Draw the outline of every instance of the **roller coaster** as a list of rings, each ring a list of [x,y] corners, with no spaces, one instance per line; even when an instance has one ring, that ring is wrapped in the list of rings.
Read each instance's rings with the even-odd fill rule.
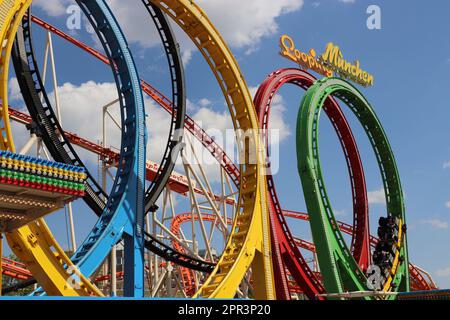
[[[402,187],[393,151],[382,125],[370,103],[356,87],[341,78],[333,77],[318,78],[301,68],[277,69],[262,82],[253,99],[237,62],[227,44],[203,10],[192,0],[143,0],[132,4],[144,8],[157,30],[167,61],[172,93],[170,98],[140,77],[127,41],[112,11],[104,0],[76,0],[95,32],[104,52],[95,49],[34,15],[31,10],[32,0],[0,0],[0,35],[2,40],[0,99],[1,110],[0,169],[0,231],[16,259],[2,257],[0,269],[2,296],[14,296],[25,290],[31,296],[100,297],[122,295],[128,297],[237,298],[290,300],[363,299],[370,300],[427,298],[431,299],[449,297],[448,292],[439,290],[429,274],[409,261],[406,216]],[[103,126],[108,117],[120,133],[120,149],[108,148],[106,139],[101,144],[64,129],[57,98],[53,104],[46,87],[47,66],[39,70],[32,30],[32,25],[70,44],[109,67],[114,78],[118,99],[103,107]],[[211,135],[187,114],[186,83],[181,52],[170,23],[176,23],[199,50],[221,89],[235,130],[246,134],[236,136],[235,146],[242,161],[238,164]],[[298,172],[308,213],[286,210],[279,199],[270,163],[269,122],[273,102],[280,89],[289,83],[305,91],[298,112],[296,139]],[[327,193],[321,166],[318,138],[320,115],[323,108],[339,139],[346,161],[352,194],[353,224],[338,221]],[[341,106],[346,105],[354,114],[366,133],[378,163],[386,197],[387,214],[380,218],[377,236],[371,235],[369,224],[369,206],[364,169],[357,143]],[[64,251],[45,221],[46,217],[82,199],[97,221],[78,249],[73,235],[71,250]],[[159,143],[164,146],[160,162],[149,161],[147,151],[148,137],[144,96],[163,110],[169,119],[167,140]],[[16,109],[8,103],[9,61],[11,60],[27,112]],[[218,169],[220,182],[213,187],[209,174],[199,162],[194,164],[190,159],[197,159],[199,150],[207,153]],[[12,122],[29,130],[30,140],[17,152],[13,139]],[[81,159],[87,153],[98,158],[103,173],[100,179]],[[298,235],[292,222],[310,224],[312,242]],[[37,156],[28,155],[34,143],[39,147]],[[186,205],[175,205],[175,196],[181,197]],[[108,110],[118,106],[117,118]],[[348,245],[344,235],[351,239]]]

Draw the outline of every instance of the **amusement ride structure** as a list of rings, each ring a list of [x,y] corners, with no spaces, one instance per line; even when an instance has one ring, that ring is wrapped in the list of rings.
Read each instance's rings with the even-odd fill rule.
[[[214,298],[293,299],[392,299],[412,290],[432,297],[437,287],[427,272],[411,263],[408,258],[406,218],[401,184],[394,157],[384,130],[369,102],[355,87],[343,79],[332,77],[317,79],[302,68],[279,69],[262,82],[253,100],[236,60],[224,40],[202,9],[191,0],[142,0],[142,4],[158,31],[168,63],[172,95],[168,98],[145,80],[140,78],[127,42],[113,14],[104,0],[77,0],[102,45],[104,53],[97,51],[32,14],[29,0],[0,0],[0,34],[2,42],[0,100],[2,115],[0,147],[0,230],[18,261],[2,257],[3,295],[15,295],[24,288],[33,296],[100,296]],[[118,99],[103,107],[103,142],[97,143],[65,130],[62,124],[58,99],[52,104],[46,89],[47,62],[39,69],[34,48],[32,29],[33,24],[48,32],[46,56],[53,57],[52,36],[61,38],[109,66],[115,81]],[[235,131],[245,133],[236,137],[236,147],[242,161],[238,165],[213,138],[186,113],[186,85],[179,46],[170,25],[169,18],[186,33],[202,54],[221,88]],[[278,91],[284,84],[292,84],[306,91],[298,112],[297,135],[298,169],[308,213],[285,210],[277,194],[275,181],[270,171],[268,131],[272,102]],[[353,198],[353,225],[336,220],[328,197],[321,169],[318,142],[319,119],[322,107],[334,127],[347,163]],[[387,215],[380,218],[377,237],[370,235],[368,200],[363,166],[354,136],[337,99],[350,108],[367,133],[379,165],[387,202]],[[143,93],[167,113],[170,123],[161,162],[147,160],[146,150],[148,141]],[[66,253],[56,240],[43,218],[65,207],[69,208],[72,248]],[[80,246],[76,247],[71,202],[82,199],[98,220]],[[8,79],[11,59],[28,114],[8,105]],[[30,140],[16,152],[10,121],[26,126],[30,134]],[[87,169],[79,154],[81,149],[97,156],[101,167],[101,179]],[[314,242],[305,241],[290,227],[287,218],[309,223]],[[214,182],[198,159],[203,150],[216,162],[219,180]],[[106,124],[108,119],[120,133],[120,149],[108,148]],[[35,143],[39,147],[37,156],[27,155]],[[121,118],[115,117],[109,110],[117,107]],[[344,239],[344,234],[351,236],[350,247]],[[182,197],[183,205],[175,203],[176,196]],[[53,71],[54,84],[57,89],[56,75]]]

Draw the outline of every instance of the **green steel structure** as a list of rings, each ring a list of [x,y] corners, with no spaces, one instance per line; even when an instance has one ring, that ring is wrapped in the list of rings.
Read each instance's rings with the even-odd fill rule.
[[[342,293],[356,291],[380,290],[386,292],[409,291],[408,260],[404,202],[401,184],[395,160],[388,139],[382,126],[371,105],[357,89],[347,82],[338,78],[325,78],[316,82],[308,91],[301,104],[297,122],[297,147],[298,169],[302,184],[305,199],[310,218],[310,224],[314,241],[317,247],[318,260],[323,278],[323,283],[328,293]],[[361,270],[345,242],[334,215],[331,203],[328,197],[321,168],[318,142],[320,114],[325,102],[330,96],[338,98],[351,109],[363,127],[370,141],[379,166],[383,183],[387,207],[387,217],[380,218],[378,233],[381,238],[373,254],[373,274],[367,275]],[[365,299],[374,299],[369,296]]]

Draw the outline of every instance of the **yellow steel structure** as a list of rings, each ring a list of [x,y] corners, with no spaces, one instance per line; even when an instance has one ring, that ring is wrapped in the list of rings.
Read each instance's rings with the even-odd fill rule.
[[[240,165],[241,173],[240,204],[228,243],[215,269],[195,297],[224,298],[233,298],[246,272],[251,266],[254,283],[255,299],[275,299],[275,293],[271,257],[269,219],[266,197],[265,166],[265,154],[262,141],[260,139],[256,112],[247,86],[234,57],[222,38],[205,14],[196,4],[188,0],[151,0],[177,22],[195,43],[205,58],[216,77],[223,92],[236,130],[242,130],[246,139],[238,139],[238,148],[241,155],[245,155],[246,162]],[[30,270],[49,295],[77,296],[96,295],[103,295],[90,281],[80,274],[57,243],[44,221],[41,219],[7,236],[9,244],[16,255],[27,264]],[[8,65],[13,41],[22,17],[31,3],[31,0],[0,0],[0,16],[2,49],[1,70],[0,102],[3,106],[2,111],[3,126],[1,130],[2,137],[0,148],[15,152],[8,115],[7,87],[8,79]]]
[[[3,276],[2,262],[3,254],[3,236],[0,232],[0,297],[2,294]]]
[[[6,235],[11,248],[18,257],[27,264],[28,268],[49,295],[78,296],[103,295],[90,281],[80,274],[54,238],[43,219],[41,219]],[[8,82],[9,64],[13,42],[19,26],[24,15],[31,4],[32,0],[0,0],[0,43],[2,44],[0,62],[0,73],[1,81],[0,88],[1,126],[0,149],[15,152],[8,112]]]
[[[230,50],[203,10],[191,0],[149,0],[160,8],[178,24],[192,40],[205,58],[218,81],[227,103],[236,130],[242,130],[248,141],[238,138],[238,148],[241,155],[245,155],[245,163],[240,165],[241,178],[239,207],[230,237],[223,253],[216,267],[204,284],[194,297],[223,298],[233,298],[247,270],[251,267],[256,299],[276,299],[272,267],[269,222],[269,216],[266,199],[265,154],[262,141],[259,136],[259,129],[256,112],[250,93],[236,61]]]

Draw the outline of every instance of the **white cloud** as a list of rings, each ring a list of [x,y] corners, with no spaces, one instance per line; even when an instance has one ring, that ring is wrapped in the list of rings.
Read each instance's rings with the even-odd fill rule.
[[[385,197],[385,193],[383,188],[380,189],[375,191],[372,191],[368,192],[368,198],[369,204],[382,204],[386,203]]]
[[[8,82],[8,96],[9,102],[15,102],[20,101],[22,100],[22,96],[18,82],[16,77],[12,77],[14,78],[10,78]]]
[[[339,2],[347,4],[351,4],[356,2],[356,0],[339,0]]]
[[[446,208],[450,209],[450,201],[449,201],[445,203]]]
[[[304,0],[279,0],[275,1],[271,0],[245,1],[239,0],[199,0],[198,3],[205,11],[218,29],[231,46],[240,48],[245,47],[253,47],[265,37],[275,34],[278,30],[277,18],[285,14],[299,10],[303,5]]]
[[[435,229],[448,229],[448,222],[438,219],[430,219],[426,220],[421,220],[420,223],[429,225]]]
[[[190,42],[186,42],[186,45],[181,49],[182,51],[181,59],[184,67],[185,67],[188,65],[192,58],[194,49],[192,44]]]
[[[263,38],[274,35],[278,30],[278,25],[276,19],[285,14],[300,10],[305,0],[254,0],[250,1],[234,0],[199,0],[198,4],[203,8],[229,45],[236,48],[243,48],[249,53],[253,52]],[[128,1],[110,0],[107,1],[124,31],[130,43],[136,43],[144,48],[152,47],[160,44],[160,40],[146,10],[138,0],[132,4]],[[37,0],[36,5],[52,16],[61,16],[65,14],[65,7],[72,2],[65,0]],[[194,46],[178,27],[174,27],[178,39],[181,44],[183,56],[183,61],[186,65],[192,57]]]
[[[333,210],[334,215],[337,217],[343,217],[347,215],[347,211],[345,210]]]
[[[279,144],[291,135],[291,130],[288,124],[284,120],[283,116],[286,110],[282,96],[276,95],[274,99],[272,106],[269,122],[269,126],[270,130],[279,130]],[[273,143],[276,141],[272,141],[272,145]]]
[[[215,112],[215,111],[209,108],[202,107],[193,115],[193,119],[198,123],[199,123],[204,130],[209,131],[215,130],[224,132],[227,129],[233,129],[233,124],[229,115],[228,111],[219,112]]]
[[[440,269],[435,272],[435,273],[438,277],[445,278],[450,278],[450,267],[445,268],[441,269]]]
[[[192,114],[194,112],[198,110],[199,106],[190,100],[188,98],[186,101],[186,109],[188,114]]]
[[[34,6],[38,7],[43,10],[48,14],[51,16],[60,16],[65,14],[66,12],[66,8],[71,4],[70,2],[72,1],[64,0],[36,0],[32,2]]]
[[[285,101],[281,95],[278,94],[273,97],[270,114],[269,123],[269,129],[274,130],[279,130],[279,139],[278,143],[280,143],[290,136],[292,133],[290,127],[284,119],[284,115],[286,111]],[[257,87],[250,87],[249,90],[253,98],[255,96],[258,89]],[[277,143],[277,141],[271,141],[271,144]]]
[[[446,169],[450,168],[450,161],[446,162],[443,164],[443,169]]]
[[[209,99],[205,98],[204,98],[199,101],[199,105],[202,107],[206,107],[211,105],[212,103]]]

